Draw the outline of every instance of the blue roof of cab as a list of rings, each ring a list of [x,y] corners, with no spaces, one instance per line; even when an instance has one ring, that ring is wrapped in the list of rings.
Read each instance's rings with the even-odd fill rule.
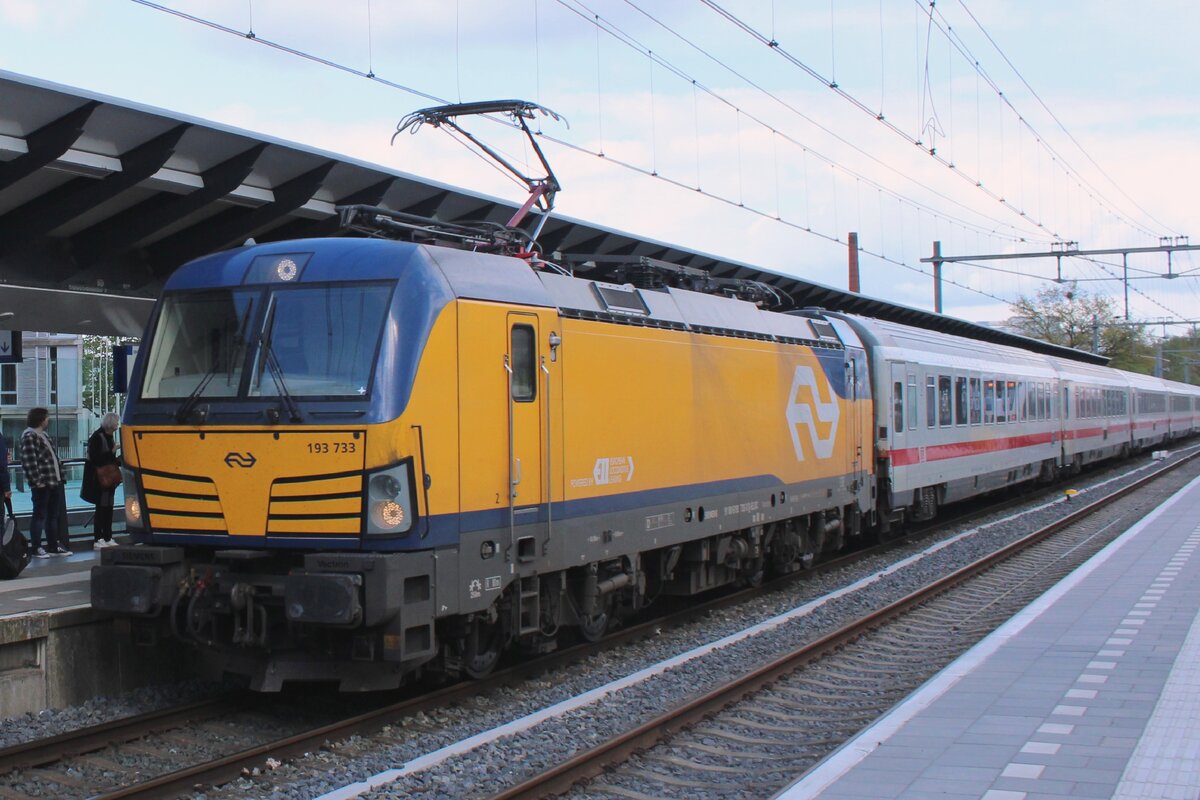
[[[553,302],[528,264],[518,259],[397,241],[361,238],[327,238],[291,240],[243,247],[206,256],[181,266],[166,282],[165,291],[192,290],[241,285],[252,260],[262,255],[312,254],[296,283],[314,283],[334,281],[397,279],[404,271],[416,269],[436,273],[457,297],[540,306],[554,306]]]

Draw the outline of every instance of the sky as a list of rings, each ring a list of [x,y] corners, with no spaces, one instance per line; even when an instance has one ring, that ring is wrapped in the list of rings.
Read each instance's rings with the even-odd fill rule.
[[[947,256],[1045,251],[1069,241],[1083,249],[1156,246],[1162,236],[1186,236],[1199,211],[1200,62],[1192,54],[1200,7],[1175,0],[1136,5],[1098,0],[940,0],[934,6],[909,0],[338,0],[165,0],[157,5],[126,0],[0,0],[0,69],[252,131],[520,203],[525,191],[431,127],[391,139],[398,121],[413,110],[446,102],[518,98],[539,102],[565,118],[539,120],[540,140],[563,188],[555,210],[574,218],[842,288],[847,285],[847,233],[859,233],[864,294],[932,309],[933,285],[927,258],[936,239]],[[1013,300],[1052,285],[1053,258],[946,265],[945,312],[972,321],[1003,321]],[[1200,271],[1169,282],[1164,254],[1131,255],[1131,318],[1200,319]],[[1063,260],[1063,273],[1124,311],[1119,256]],[[479,119],[472,129],[524,168],[536,170],[528,147],[509,127]],[[1170,269],[1187,274],[1200,259],[1178,252]]]

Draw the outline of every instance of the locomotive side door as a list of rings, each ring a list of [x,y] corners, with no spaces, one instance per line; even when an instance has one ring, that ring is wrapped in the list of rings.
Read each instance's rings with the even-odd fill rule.
[[[511,559],[517,563],[534,561],[541,553],[544,539],[548,482],[545,469],[547,394],[550,388],[544,361],[538,316],[532,313],[514,313],[508,313],[508,345],[504,363],[508,383],[509,517]]]

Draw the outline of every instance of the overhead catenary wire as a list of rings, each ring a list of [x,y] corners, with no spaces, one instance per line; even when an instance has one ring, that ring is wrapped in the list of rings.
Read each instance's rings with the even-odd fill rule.
[[[928,13],[934,23],[990,86],[1000,99],[1016,116],[1019,126],[1025,126],[1043,148],[1057,157],[1068,175],[1074,177],[1081,189],[1087,188],[1090,197],[1096,204],[1117,215],[1125,224],[1149,236],[1158,235],[1128,216],[1117,211],[1116,204],[1109,200],[1078,171],[1040,134],[1035,130],[1024,115],[1016,108],[1008,94],[1004,93],[997,82],[991,77],[960,36],[954,33],[949,23],[935,3],[928,3]],[[971,15],[977,26],[1038,102],[1089,161],[1124,195],[1124,191],[1093,160],[1025,80],[978,21]],[[1171,230],[1145,211],[1126,195],[1128,199],[1163,231]],[[924,8],[923,0],[912,0],[918,6]],[[960,0],[959,4],[970,14],[964,3]],[[938,23],[935,17],[943,21]]]
[[[365,72],[287,45],[254,36],[252,40],[278,51],[347,73],[367,78],[385,86],[403,91],[435,102],[444,103],[444,98],[377,76],[371,71]],[[844,244],[840,236],[827,234],[813,228],[810,219],[805,227],[784,219],[779,213],[771,214],[705,191],[705,195],[720,202],[738,206],[759,215],[839,244]],[[246,33],[224,25],[175,10],[147,0],[133,0],[138,4],[161,11],[207,27],[241,37],[250,38]],[[884,256],[880,253],[860,246],[861,253],[927,276],[930,274],[902,260]],[[941,213],[897,196],[901,209],[907,203],[919,217],[923,210],[928,210],[936,228],[939,220],[954,221]],[[605,153],[592,151],[562,140],[547,136],[549,140],[579,152],[605,157]],[[953,281],[945,281],[963,289],[1004,302],[1008,301],[991,293]],[[623,160],[610,158],[611,162],[643,174],[651,174],[643,168]],[[661,175],[650,175],[671,184],[683,188],[699,190],[699,186],[687,187],[678,181]],[[703,87],[693,80],[694,97]],[[976,234],[985,233],[990,236],[996,233],[977,227]],[[864,178],[880,192],[891,192]],[[807,160],[808,148],[802,148],[803,159]],[[836,171],[838,167],[835,163],[830,163],[831,170]],[[699,182],[699,159],[697,163],[697,185]],[[783,136],[780,132],[769,128],[776,136]],[[697,160],[699,158],[699,147],[697,143]]]
[[[230,35],[248,38],[271,49],[346,73],[369,79],[389,88],[393,88],[436,103],[448,103],[449,99],[383,77],[370,71],[366,72],[315,54],[268,39],[253,35],[221,23],[181,11],[150,0],[131,0],[135,3]],[[702,88],[697,81],[692,81],[694,96],[696,120],[696,189],[700,188],[700,162],[698,93]],[[949,217],[965,227],[972,227],[991,236],[1003,237],[998,228],[988,229],[960,219]],[[1012,241],[1038,241],[1029,236],[1013,236]],[[658,64],[674,72],[668,63],[656,58]],[[549,140],[561,144],[566,142],[548,135]],[[1012,227],[1007,223],[992,220],[1002,227]],[[902,202],[921,205],[915,201],[902,198]],[[883,187],[883,191],[894,195],[893,190]],[[864,176],[864,180],[873,185],[879,185]],[[815,152],[816,157],[835,163]],[[784,136],[789,142],[804,147],[798,143]],[[935,209],[929,209],[930,213],[941,214]],[[604,156],[603,150],[594,154]],[[565,5],[564,0],[557,0],[561,4]],[[905,177],[915,183],[915,179]]]
[[[1090,154],[1067,128],[1057,115],[1033,88],[972,12],[964,0],[957,0],[959,4],[979,29],[988,41],[1034,98],[1043,108],[1059,128],[1097,170],[1130,202],[1142,213],[1164,231],[1171,230],[1170,226],[1164,224],[1142,206],[1119,185]]]
[[[777,42],[773,43],[755,28],[713,0],[699,0],[739,29],[769,48],[774,52],[839,95],[854,107],[867,114],[909,142],[921,148],[933,159],[950,169],[962,179],[973,185],[978,190],[1000,203],[1019,215],[1019,210],[1007,204],[1006,200],[987,185],[979,178],[959,169],[943,156],[937,153],[936,147],[926,147],[919,131],[915,138],[909,136],[897,125],[879,112],[873,109],[799,58],[794,55]],[[1030,218],[1031,222],[1041,229],[1051,230],[1044,222]],[[918,98],[918,115],[923,114],[921,102]],[[1063,237],[1051,231],[1051,235],[1058,239]],[[918,127],[923,124],[918,120]]]
[[[719,58],[631,0],[622,0],[629,6],[669,34],[796,116],[885,170],[950,204],[988,220],[998,226],[990,229],[979,227],[991,235],[1002,236],[997,232],[1001,227],[1014,231],[1009,237],[1013,241],[1040,241],[1032,231],[1021,231],[1011,223],[991,216],[929,186],[927,182],[911,176],[851,142],[842,135],[810,116],[794,105]],[[561,5],[582,17],[589,14],[607,22],[577,0],[555,0]],[[654,57],[666,69],[696,85],[695,81],[682,71],[676,69],[659,56]],[[975,224],[933,208],[924,206],[932,213],[944,216],[965,226],[974,226]],[[846,172],[875,186],[881,186],[877,182],[854,170],[842,166]],[[626,45],[649,56],[652,51],[630,38]],[[773,126],[759,122],[770,131],[787,137]],[[612,35],[622,37],[627,36],[614,25]],[[571,8],[570,3],[578,3],[583,11]],[[885,186],[881,188],[890,194],[898,194]],[[803,145],[793,139],[792,144]],[[926,205],[912,201],[915,205]]]
[[[771,51],[835,92],[854,107],[875,118],[878,122],[906,140],[921,147],[935,160],[947,167],[1016,214],[1029,217],[1039,227],[1049,229],[1043,221],[1021,214],[1021,209],[987,186],[980,177],[971,175],[955,166],[945,157],[936,152],[936,147],[926,147],[919,132],[915,139],[904,132],[900,127],[822,74],[810,65],[790,52],[777,41],[768,38],[753,26],[714,0],[699,0],[705,5],[734,26],[762,44],[769,47]],[[986,72],[980,72],[999,98],[1011,108],[1022,124],[1029,125]],[[976,70],[982,70],[981,66],[959,42],[954,45]],[[934,18],[934,2],[926,12],[931,23],[944,35],[950,36]],[[1127,224],[1153,237],[1153,232],[1126,218]],[[918,100],[918,115],[922,114],[920,100]],[[913,0],[918,6],[922,6],[922,0]],[[918,127],[924,125],[919,115]],[[1089,195],[1097,202],[1103,202],[1093,195]],[[1060,158],[1065,167],[1066,161]],[[1050,148],[1043,140],[1043,145]]]

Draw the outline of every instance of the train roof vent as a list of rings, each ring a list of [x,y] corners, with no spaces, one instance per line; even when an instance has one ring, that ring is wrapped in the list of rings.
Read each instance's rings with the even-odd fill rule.
[[[825,320],[811,319],[810,323],[817,336],[824,340],[841,341],[832,324]]]
[[[649,315],[649,310],[638,289],[630,285],[622,285],[597,282],[593,282],[592,285],[605,309],[611,313],[640,316],[645,316]]]

